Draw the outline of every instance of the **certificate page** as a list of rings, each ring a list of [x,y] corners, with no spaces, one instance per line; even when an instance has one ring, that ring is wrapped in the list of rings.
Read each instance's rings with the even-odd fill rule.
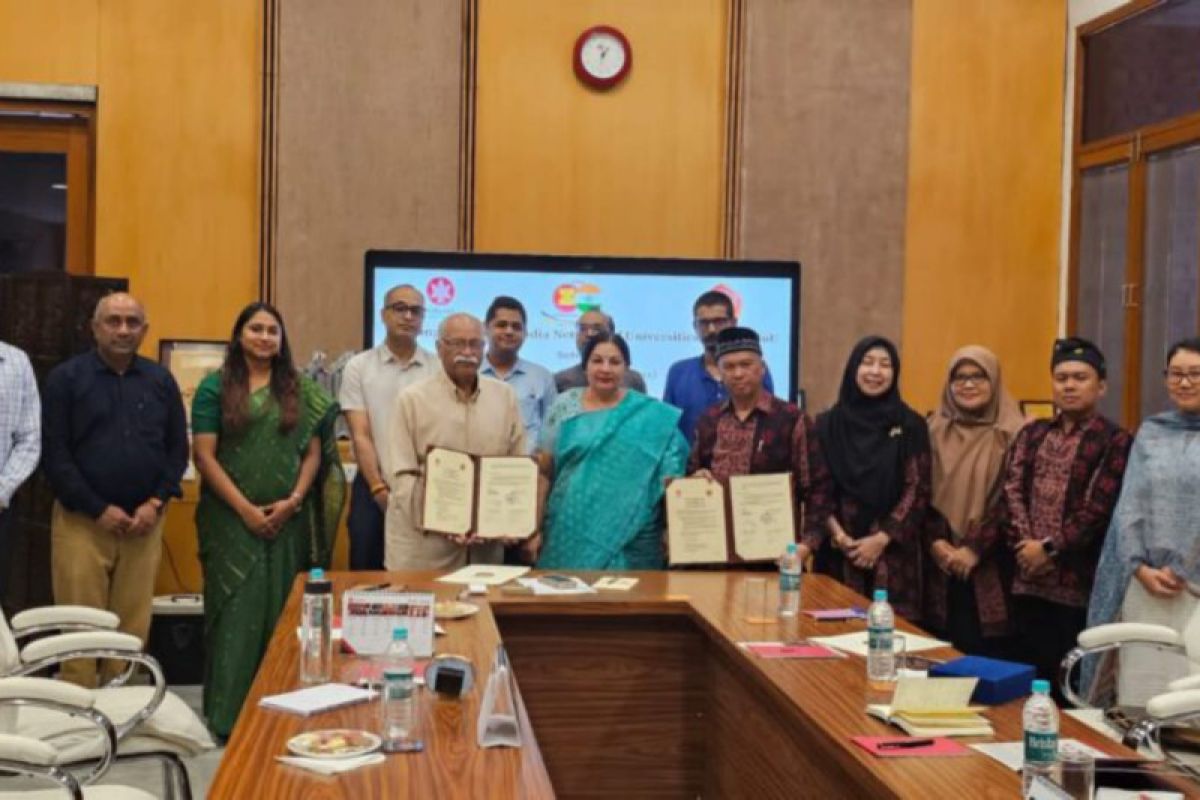
[[[790,472],[758,475],[735,476],[730,478],[730,488],[734,537],[734,548],[738,556],[747,561],[773,559],[782,555],[787,545],[795,541],[793,496]]]
[[[480,458],[479,504],[476,535],[483,538],[524,538],[533,534],[537,527],[537,504],[538,464],[530,457],[497,457]]]
[[[728,560],[727,535],[725,508],[725,492],[720,483],[703,478],[681,478],[671,482],[666,491],[669,560],[670,564],[709,563],[723,563]]]
[[[471,531],[475,470],[474,464],[469,454],[438,448],[428,451],[425,467],[425,484],[422,527],[426,530],[445,534],[466,535]]]

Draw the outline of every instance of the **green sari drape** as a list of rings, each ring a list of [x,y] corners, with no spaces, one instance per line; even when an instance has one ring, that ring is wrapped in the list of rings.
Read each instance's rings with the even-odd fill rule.
[[[220,736],[229,735],[263,655],[296,574],[317,566],[328,568],[346,490],[334,433],[338,405],[315,383],[302,376],[299,387],[301,415],[296,428],[285,434],[279,430],[280,410],[266,386],[250,396],[250,422],[237,433],[221,431],[220,375],[210,375],[199,385],[193,406],[193,432],[218,434],[217,460],[248,501],[262,506],[289,496],[297,480],[306,449],[313,436],[320,439],[321,461],[316,478],[300,509],[284,526],[275,539],[269,541],[250,534],[237,513],[207,486],[202,486],[196,517],[200,559],[204,576],[206,647],[204,710],[211,729]]]

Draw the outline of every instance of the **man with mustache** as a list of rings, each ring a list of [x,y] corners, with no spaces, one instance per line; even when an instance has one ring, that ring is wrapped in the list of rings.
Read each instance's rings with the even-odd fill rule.
[[[351,487],[351,502],[348,520],[350,568],[354,570],[382,570],[384,562],[385,519],[390,493],[384,447],[397,397],[404,388],[439,370],[437,358],[417,343],[425,313],[424,297],[416,287],[406,284],[388,290],[380,313],[386,329],[386,338],[383,343],[352,358],[345,367],[338,400],[350,428],[358,469]]]
[[[681,360],[672,365],[668,372],[663,400],[683,411],[678,426],[690,444],[694,443],[697,423],[706,410],[729,399],[729,393],[723,385],[716,357],[717,338],[720,332],[738,324],[732,299],[722,291],[710,290],[699,296],[693,304],[693,327],[704,348],[701,356]],[[773,384],[770,374],[766,369],[763,380],[763,387],[767,393],[773,393]]]
[[[444,319],[438,329],[437,352],[442,368],[399,393],[392,419],[387,463],[392,489],[386,523],[385,566],[387,570],[414,569],[453,569],[468,563],[502,563],[503,541],[475,542],[469,537],[449,537],[422,531],[421,514],[426,453],[430,447],[441,447],[480,456],[517,456],[526,454],[524,426],[513,390],[503,382],[478,374],[485,346],[484,327],[480,321],[467,313],[454,313]]]
[[[1020,659],[1035,666],[1039,678],[1051,680],[1058,696],[1057,673],[1059,664],[1086,625],[1088,603],[1104,537],[1119,495],[1132,442],[1131,434],[1098,413],[1098,403],[1106,390],[1106,364],[1102,352],[1088,340],[1072,337],[1055,341],[1051,361],[1052,392],[1057,415],[1051,420],[1037,420],[1024,426],[1013,441],[999,505],[999,538],[1011,547],[1016,566],[1012,590]]]
[[[143,306],[128,293],[112,293],[99,301],[91,324],[97,348],[54,367],[46,381],[43,422],[43,468],[56,496],[51,518],[52,579],[55,603],[105,608],[121,617],[120,630],[145,640],[150,628],[154,584],[161,554],[164,507],[172,497],[181,497],[180,481],[187,465],[189,450],[185,412],[178,384],[167,370],[137,352],[149,328]],[[63,665],[62,677],[81,685],[96,686],[95,662],[76,659]],[[103,678],[114,678],[122,663],[105,662]]]

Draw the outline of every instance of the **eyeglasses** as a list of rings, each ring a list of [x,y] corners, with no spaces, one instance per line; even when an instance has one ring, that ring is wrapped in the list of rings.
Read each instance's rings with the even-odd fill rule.
[[[401,302],[397,302],[385,306],[386,309],[402,316],[421,317],[425,311],[424,305],[411,305]]]
[[[968,374],[964,375],[956,375],[951,378],[951,384],[955,386],[962,387],[969,385],[979,386],[990,382],[987,374]]]
[[[608,331],[607,325],[603,323],[579,323],[575,326],[579,332],[592,335]]]
[[[1200,386],[1200,369],[1191,369],[1186,371],[1178,370],[1166,370],[1164,374],[1169,385],[1176,386],[1182,385],[1185,379],[1193,386]]]
[[[722,329],[729,326],[732,322],[731,317],[716,317],[718,318],[700,319],[698,318],[694,320],[694,326],[699,329],[704,329],[708,328],[717,329]]]
[[[466,350],[475,350],[482,351],[486,343],[481,339],[443,339],[439,340],[447,347],[453,350],[461,351]]]

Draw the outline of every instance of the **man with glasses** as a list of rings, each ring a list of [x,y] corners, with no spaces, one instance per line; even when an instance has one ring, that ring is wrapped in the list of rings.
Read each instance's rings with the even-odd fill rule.
[[[508,296],[497,296],[487,310],[485,320],[488,342],[486,355],[479,371],[482,375],[500,380],[510,386],[516,394],[525,429],[527,449],[532,453],[545,417],[557,395],[555,380],[547,368],[519,357],[519,353],[526,337],[527,318],[524,306],[515,298]]]
[[[1097,405],[1106,390],[1106,366],[1103,354],[1092,342],[1074,337],[1056,341],[1051,360],[1053,401],[1058,414],[1051,420],[1036,420],[1023,427],[1013,442],[999,506],[1000,541],[1009,544],[1017,561],[1012,590],[1020,658],[1035,665],[1039,677],[1052,681],[1057,695],[1057,668],[1086,625],[1087,609],[1102,543],[1119,495],[1133,437],[1097,412]]]
[[[387,570],[414,569],[453,569],[468,563],[502,563],[504,541],[477,542],[468,537],[450,537],[422,531],[420,503],[423,497],[425,457],[430,447],[441,447],[478,456],[517,456],[526,454],[524,427],[513,390],[503,382],[479,374],[485,343],[482,322],[468,314],[458,313],[447,316],[439,326],[437,347],[440,369],[402,392],[396,400],[389,438],[390,455],[387,462],[393,494],[387,513],[385,563]]]
[[[97,348],[58,365],[47,377],[44,400],[43,433],[43,468],[56,496],[51,518],[51,561],[55,603],[91,606],[112,611],[120,618],[120,630],[145,640],[150,626],[154,584],[161,554],[164,507],[171,497],[181,497],[180,483],[189,455],[185,410],[177,383],[167,370],[137,352],[149,328],[142,305],[125,292],[105,296],[98,304],[91,324]],[[95,663],[77,659],[63,665],[62,677],[85,686],[96,685]],[[104,679],[113,678],[122,666],[119,661],[104,664]]]
[[[728,399],[729,395],[722,383],[716,357],[717,338],[721,331],[736,326],[738,322],[732,299],[723,292],[712,290],[701,294],[693,304],[693,327],[704,348],[700,356],[679,361],[672,365],[668,372],[663,400],[683,410],[678,425],[690,444],[694,442],[697,422],[702,414],[709,408]],[[773,393],[773,383],[768,369],[763,378],[763,387],[768,394]]]
[[[357,464],[357,472],[351,487],[351,502],[348,520],[350,568],[354,570],[382,570],[384,563],[385,516],[390,493],[384,456],[387,450],[382,441],[388,432],[397,397],[404,388],[433,373],[437,368],[436,357],[417,343],[426,313],[422,295],[414,286],[405,284],[392,288],[385,296],[381,317],[386,329],[386,340],[376,347],[358,354],[346,364],[339,393],[339,402],[350,428]]]
[[[595,307],[582,313],[576,324],[576,346],[581,358],[586,342],[603,332],[611,336],[616,334],[615,322],[611,316]],[[557,391],[561,393],[573,388],[585,388],[587,384],[586,374],[581,362],[554,375]],[[646,394],[646,385],[643,376],[635,369],[626,369],[623,382],[626,387]]]

